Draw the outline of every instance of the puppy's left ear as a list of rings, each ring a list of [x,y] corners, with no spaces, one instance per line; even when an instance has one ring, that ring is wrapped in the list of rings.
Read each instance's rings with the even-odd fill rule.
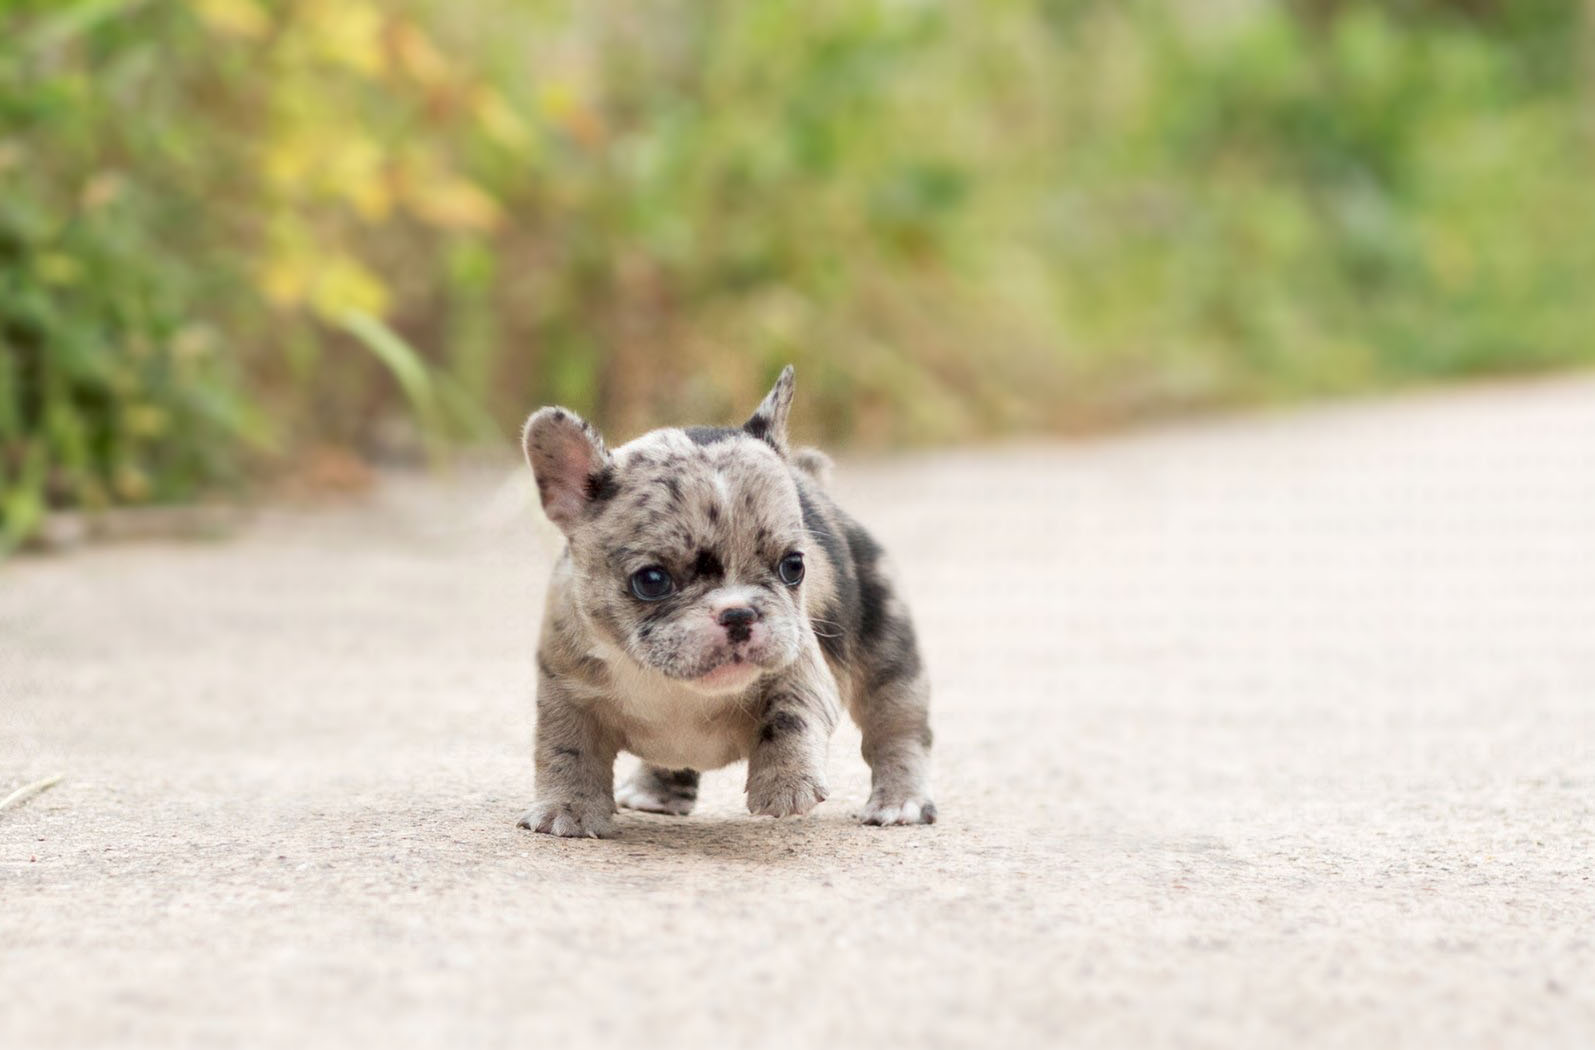
[[[794,369],[788,364],[780,374],[774,385],[742,428],[756,438],[763,440],[784,457],[787,453],[787,422],[795,388]]]

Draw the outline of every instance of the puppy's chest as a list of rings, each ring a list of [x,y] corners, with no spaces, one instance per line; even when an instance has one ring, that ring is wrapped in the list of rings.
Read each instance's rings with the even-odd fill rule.
[[[656,680],[643,680],[641,676],[622,675],[614,683],[617,692],[609,698],[611,720],[622,735],[624,749],[650,763],[674,769],[713,770],[745,758],[747,743],[752,730],[751,717],[731,698],[708,697]]]

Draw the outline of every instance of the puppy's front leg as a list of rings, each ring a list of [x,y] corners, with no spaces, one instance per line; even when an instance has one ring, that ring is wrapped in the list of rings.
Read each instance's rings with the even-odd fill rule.
[[[564,837],[609,837],[613,830],[613,766],[619,747],[618,740],[558,678],[545,669],[539,679],[535,751],[536,801],[519,821],[520,827]]]
[[[836,723],[839,706],[835,683],[818,655],[800,660],[790,673],[771,685],[764,695],[755,738],[750,754],[746,787],[748,808],[752,814],[779,817],[804,814],[827,797],[826,766],[829,737]]]

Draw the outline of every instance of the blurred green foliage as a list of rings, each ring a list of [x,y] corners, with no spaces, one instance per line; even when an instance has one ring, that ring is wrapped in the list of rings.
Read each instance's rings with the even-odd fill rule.
[[[321,444],[387,448],[399,414],[432,446],[504,435],[537,403],[562,400],[623,433],[664,419],[726,418],[746,409],[783,362],[796,361],[812,436],[880,443],[1101,425],[1149,413],[1359,390],[1439,377],[1566,366],[1595,360],[1594,28],[1575,0],[1350,3],[848,0],[617,3],[492,0],[0,0],[0,547],[26,536],[49,507],[186,499]]]

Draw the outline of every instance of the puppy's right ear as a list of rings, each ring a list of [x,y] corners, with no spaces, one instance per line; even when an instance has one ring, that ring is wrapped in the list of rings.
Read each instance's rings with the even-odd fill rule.
[[[523,449],[535,476],[542,505],[549,519],[568,535],[582,521],[592,503],[610,498],[614,492],[613,466],[601,436],[592,426],[571,410],[556,406],[542,408],[529,418],[523,432]]]

